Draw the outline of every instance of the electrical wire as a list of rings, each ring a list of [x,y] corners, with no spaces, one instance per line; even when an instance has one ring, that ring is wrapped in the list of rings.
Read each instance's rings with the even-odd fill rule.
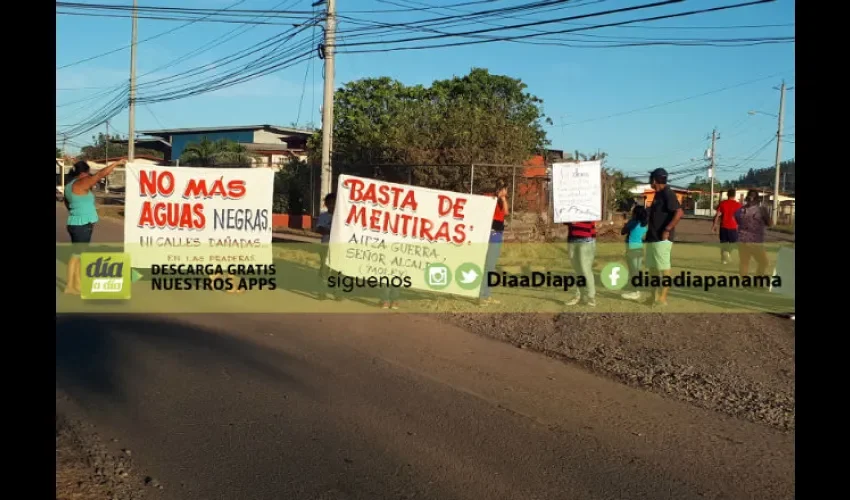
[[[57,70],[68,68],[74,66],[109,55],[131,48],[133,44],[131,44],[79,60],[57,67]],[[200,20],[195,20],[184,24],[136,42],[136,46],[143,43],[162,37],[194,24]],[[237,1],[221,10],[223,11],[239,5],[245,2],[247,0],[237,0]]]
[[[547,32],[547,34],[562,34],[595,29],[618,26],[642,22],[649,22],[676,18],[740,8],[773,2],[777,0],[754,0],[747,2],[724,6],[709,8],[632,20]],[[520,35],[488,38],[483,40],[477,40],[407,47],[394,47],[382,49],[350,50],[339,50],[340,53],[353,53],[386,52],[401,50],[417,50],[463,46],[500,41],[508,41],[539,36],[539,32]],[[525,27],[577,19],[607,15],[629,11],[656,7],[679,2],[684,0],[668,0],[654,3],[616,9],[577,16],[539,21],[534,23],[527,23],[511,26],[510,29]],[[357,42],[336,46],[341,47],[372,45],[383,45],[450,37],[465,37],[498,30],[500,28],[489,28],[457,33],[451,33],[443,35],[433,35],[372,42]],[[782,40],[788,42],[792,40]]]
[[[592,122],[654,109],[670,105],[688,101],[694,99],[711,95],[741,87],[755,83],[771,79],[791,71],[788,70],[756,79],[746,81],[698,94],[693,95],[686,97],[647,106],[626,111],[616,113],[600,117],[589,119],[563,124],[559,126],[568,126]]]

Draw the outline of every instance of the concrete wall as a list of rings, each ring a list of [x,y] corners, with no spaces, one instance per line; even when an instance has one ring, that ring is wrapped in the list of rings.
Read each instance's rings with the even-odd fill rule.
[[[264,130],[257,130],[253,132],[253,142],[263,144],[281,144],[286,142],[284,137],[279,134]]]
[[[205,137],[211,141],[217,141],[223,139],[244,143],[251,143],[254,139],[254,132],[250,130],[244,130],[242,131],[234,131],[184,134],[176,134],[172,136],[172,159],[179,159],[187,145],[194,142],[199,142]]]

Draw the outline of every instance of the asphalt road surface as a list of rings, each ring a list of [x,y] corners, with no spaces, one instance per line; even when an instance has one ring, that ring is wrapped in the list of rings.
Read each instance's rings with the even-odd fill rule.
[[[56,316],[57,410],[90,422],[104,439],[118,439],[117,447],[131,449],[135,467],[162,483],[164,490],[152,490],[153,498],[189,500],[240,499],[272,500],[433,499],[525,500],[530,499],[789,499],[794,497],[794,437],[610,381],[554,359],[472,334],[420,314],[328,315]],[[120,241],[122,229],[118,223],[103,220],[94,231],[96,241]],[[57,241],[67,241],[62,208],[57,205]]]

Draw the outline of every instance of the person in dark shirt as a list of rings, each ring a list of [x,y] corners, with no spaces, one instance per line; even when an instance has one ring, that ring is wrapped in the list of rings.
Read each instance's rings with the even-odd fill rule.
[[[567,223],[568,229],[568,251],[572,266],[578,276],[584,276],[586,280],[586,286],[577,288],[576,297],[565,302],[568,307],[580,304],[592,307],[596,307],[595,296],[595,283],[593,268],[596,252],[596,222],[589,221],[587,222],[579,222]]]
[[[675,194],[667,184],[668,173],[662,167],[650,172],[650,183],[655,193],[649,212],[648,226],[646,236],[647,249],[646,260],[650,274],[660,277],[671,273],[671,255],[675,228],[683,215],[683,211]],[[653,301],[655,305],[666,306],[669,288],[661,287],[655,291]]]

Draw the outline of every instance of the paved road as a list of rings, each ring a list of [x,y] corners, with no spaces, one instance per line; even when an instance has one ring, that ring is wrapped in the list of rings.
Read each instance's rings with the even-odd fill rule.
[[[91,421],[104,438],[118,438],[117,448],[130,448],[137,468],[162,482],[166,489],[155,497],[184,500],[245,499],[441,499],[521,500],[532,499],[789,499],[794,497],[794,437],[624,386],[547,357],[474,335],[423,316],[398,314],[350,315],[57,316],[57,409]],[[104,221],[94,233],[102,242],[120,236],[120,225]],[[57,220],[57,240],[65,238],[64,226]]]

